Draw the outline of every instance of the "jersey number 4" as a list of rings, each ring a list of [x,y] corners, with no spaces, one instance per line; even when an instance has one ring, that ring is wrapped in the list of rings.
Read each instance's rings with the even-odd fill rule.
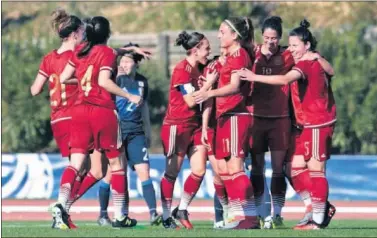
[[[90,65],[86,71],[82,79],[81,80],[81,86],[85,96],[88,96],[91,89],[92,89],[91,82],[92,77],[93,65]]]

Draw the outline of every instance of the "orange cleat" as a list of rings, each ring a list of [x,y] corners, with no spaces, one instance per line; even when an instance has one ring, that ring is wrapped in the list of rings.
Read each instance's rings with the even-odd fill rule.
[[[179,221],[182,225],[183,226],[187,229],[193,229],[193,226],[189,220],[188,215],[188,214],[187,210],[178,210],[178,207],[174,209],[172,213],[173,218]]]
[[[313,221],[310,221],[308,224],[300,226],[297,226],[292,229],[296,230],[320,230],[321,228],[321,226]]]
[[[78,228],[72,221],[70,215],[68,215],[68,219],[67,217],[69,228],[72,229],[77,229]]]

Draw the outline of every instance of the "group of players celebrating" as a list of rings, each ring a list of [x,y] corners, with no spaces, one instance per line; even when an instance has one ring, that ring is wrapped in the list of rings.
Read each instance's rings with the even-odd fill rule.
[[[61,46],[44,57],[31,90],[32,96],[41,93],[44,83],[49,82],[51,109],[51,124],[54,136],[62,155],[71,161],[61,177],[58,201],[50,206],[53,218],[52,228],[63,229],[72,229],[76,228],[69,215],[69,209],[89,188],[102,179],[99,193],[101,210],[99,224],[122,228],[135,226],[138,222],[128,216],[129,199],[127,187],[126,164],[135,170],[142,183],[143,195],[150,212],[151,225],[162,225],[168,229],[179,229],[176,220],[187,229],[193,229],[187,210],[200,186],[205,174],[207,159],[211,164],[214,176],[215,197],[218,204],[225,212],[225,217],[215,223],[215,227],[226,229],[260,229],[268,219],[274,229],[283,226],[281,212],[285,202],[286,178],[304,202],[306,209],[304,218],[293,228],[299,230],[324,229],[335,213],[335,207],[328,202],[328,183],[325,175],[326,163],[330,156],[331,142],[336,119],[336,107],[330,84],[334,72],[331,65],[315,51],[317,42],[309,30],[310,23],[303,19],[298,27],[289,32],[289,48],[278,45],[282,35],[282,21],[280,17],[269,17],[262,24],[262,44],[254,43],[254,26],[248,17],[234,17],[226,19],[221,23],[218,33],[221,55],[208,61],[211,50],[210,42],[203,33],[195,32],[189,33],[182,31],[176,40],[176,45],[184,47],[187,56],[175,66],[170,80],[168,105],[161,130],[161,138],[166,161],[164,174],[161,180],[161,201],[163,213],[159,215],[156,210],[156,195],[149,174],[149,161],[147,149],[150,142],[149,110],[146,101],[148,94],[148,80],[137,72],[138,63],[143,59],[150,57],[150,52],[132,43],[115,50],[106,45],[110,35],[110,23],[106,18],[99,16],[83,20],[60,9],[53,13],[52,26],[62,41]],[[171,211],[174,186],[186,154],[190,161],[191,174],[186,179],[179,205]],[[271,186],[272,214],[266,213],[263,203],[264,185],[265,151],[271,152],[272,175]],[[106,214],[111,188],[114,210],[113,222]],[[250,179],[245,172],[244,160],[250,154],[252,163]],[[84,165],[90,156],[90,169]],[[119,56],[119,66],[115,67]]]

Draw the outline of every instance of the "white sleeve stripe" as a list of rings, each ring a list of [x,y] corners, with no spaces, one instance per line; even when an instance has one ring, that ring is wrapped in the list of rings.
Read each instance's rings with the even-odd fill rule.
[[[43,71],[42,71],[40,68],[39,73],[46,77],[48,77],[48,74]]]
[[[70,59],[68,62],[71,66],[75,67],[76,66]]]
[[[100,72],[102,70],[108,70],[113,71],[113,68],[112,67],[104,66],[100,68]]]

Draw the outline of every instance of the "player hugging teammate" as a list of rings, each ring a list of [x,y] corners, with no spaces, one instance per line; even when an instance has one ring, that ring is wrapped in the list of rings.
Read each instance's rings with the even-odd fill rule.
[[[207,59],[211,52],[210,41],[200,32],[187,33],[183,31],[176,40],[176,45],[184,47],[187,56],[174,67],[170,83],[168,105],[161,131],[161,138],[166,159],[165,172],[161,180],[161,198],[163,215],[156,213],[156,195],[149,174],[149,159],[147,150],[150,142],[149,110],[146,101],[148,93],[148,81],[136,71],[138,64],[147,53],[136,45],[130,44],[116,51],[106,45],[110,32],[110,23],[106,18],[99,16],[88,19],[85,24],[78,18],[57,10],[53,20],[54,29],[62,40],[62,46],[44,57],[38,74],[31,88],[32,95],[37,95],[42,91],[43,85],[49,78],[51,103],[51,122],[55,138],[63,157],[69,157],[70,165],[65,169],[61,179],[58,202],[51,205],[53,216],[53,228],[64,229],[76,228],[69,217],[69,208],[92,186],[104,176],[101,156],[108,158],[109,171],[100,188],[101,214],[98,223],[102,225],[110,224],[116,228],[134,227],[137,221],[128,216],[128,199],[126,168],[127,163],[136,172],[142,184],[144,198],[149,208],[152,226],[161,223],[168,229],[179,229],[176,219],[187,229],[193,229],[187,209],[201,185],[206,169],[207,158],[211,163],[214,173],[214,184],[219,210],[225,210],[225,217],[217,213],[215,227],[226,229],[259,229],[267,221],[274,229],[283,226],[281,211],[285,203],[286,176],[307,207],[305,216],[294,228],[302,230],[326,228],[335,213],[335,207],[328,202],[328,184],[325,175],[325,165],[330,156],[331,140],[336,119],[336,107],[330,84],[333,70],[330,64],[315,51],[317,42],[308,29],[309,23],[304,21],[289,33],[289,48],[280,47],[279,42],[282,36],[282,20],[278,17],[267,18],[262,26],[263,44],[254,44],[254,29],[251,20],[246,17],[234,17],[226,19],[221,23],[218,33],[222,55],[209,63]],[[265,190],[264,155],[269,149],[271,153],[273,174],[271,184],[272,214],[263,210],[263,194],[270,192]],[[175,183],[186,155],[190,160],[191,173],[185,181],[179,206],[171,211]],[[114,214],[113,223],[107,215],[110,187],[113,194]],[[250,151],[252,161],[252,169],[250,179],[245,173],[244,161]],[[88,154],[92,154],[92,164],[89,173],[82,169]],[[116,56],[121,55],[117,76],[114,83]]]

